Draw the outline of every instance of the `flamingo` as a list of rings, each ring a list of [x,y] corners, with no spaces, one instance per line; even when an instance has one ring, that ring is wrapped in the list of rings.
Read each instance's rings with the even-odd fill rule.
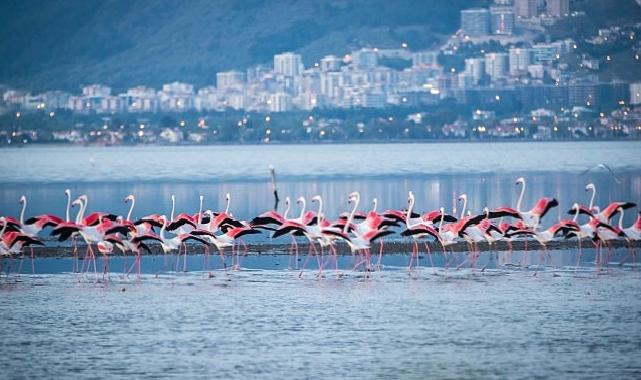
[[[416,266],[419,267],[419,256],[418,239],[422,238],[433,237],[440,242],[440,237],[437,230],[434,227],[432,220],[428,220],[418,217],[411,217],[415,202],[415,198],[413,192],[409,190],[408,197],[408,207],[405,218],[406,230],[401,233],[402,236],[411,236],[413,240],[413,248],[408,267],[410,271],[412,267],[413,257],[416,257]],[[431,255],[427,241],[425,241],[426,251],[431,262],[432,260]]]
[[[54,227],[63,222],[63,220],[57,216],[50,214],[46,214],[30,218],[25,222],[24,218],[27,205],[27,199],[25,195],[22,195],[19,201],[22,205],[22,209],[20,213],[20,231],[24,234],[32,238],[36,238],[37,234],[43,229],[47,227]],[[35,260],[33,248],[30,244],[29,246],[31,255],[32,273],[35,273]]]
[[[136,243],[144,242],[150,240],[160,242],[161,248],[165,254],[170,253],[176,249],[180,255],[180,249],[184,247],[186,257],[186,241],[193,240],[201,243],[207,246],[208,242],[200,236],[196,236],[190,232],[176,235],[172,238],[165,237],[165,232],[170,222],[165,215],[161,215],[160,219],[162,223],[162,226],[159,235],[150,232],[142,235],[133,237],[131,242]],[[187,271],[186,260],[185,258],[183,266],[183,271]],[[201,231],[201,235],[205,232]]]
[[[521,207],[526,188],[526,182],[523,176],[516,180],[516,185],[522,185],[521,192],[517,202],[516,209],[524,223],[527,227],[538,228],[541,220],[551,208],[558,206],[558,201],[554,198],[541,197],[530,211],[522,211]]]
[[[45,245],[41,241],[36,238],[20,232],[14,231],[6,232],[8,225],[6,217],[0,217],[0,221],[3,225],[2,229],[0,232],[0,256],[6,256],[17,255],[21,253],[25,246],[29,246],[30,247],[34,245]]]

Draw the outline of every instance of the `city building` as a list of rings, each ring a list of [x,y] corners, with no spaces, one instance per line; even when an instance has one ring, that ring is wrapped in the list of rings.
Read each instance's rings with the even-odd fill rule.
[[[301,55],[290,52],[274,55],[274,73],[287,76],[297,76],[302,73],[304,68]]]
[[[527,48],[509,48],[509,71],[510,75],[515,76],[526,74],[528,71],[528,67],[532,64],[532,60],[533,54],[531,49]]]
[[[515,13],[518,18],[529,19],[538,16],[538,0],[515,0],[514,5]]]
[[[484,36],[489,34],[490,30],[490,14],[487,8],[472,8],[470,9],[461,10],[460,14],[461,16],[461,29],[463,33],[472,37]]]
[[[489,76],[493,82],[498,79],[505,78],[508,71],[509,64],[508,53],[486,53],[485,56],[485,73]]]
[[[465,73],[470,79],[473,85],[478,85],[483,79],[485,75],[485,58],[469,58],[465,60]]]
[[[224,92],[230,89],[236,89],[242,88],[245,82],[245,73],[239,71],[231,70],[233,71],[220,72],[216,73],[216,85],[219,91]]]
[[[342,60],[333,55],[327,55],[320,60],[320,70],[324,72],[333,71],[338,71],[340,68],[342,64]]]
[[[292,96],[286,93],[280,92],[271,95],[268,102],[269,106],[269,110],[272,112],[285,112],[293,110],[292,103]]]
[[[636,82],[634,83],[630,83],[630,104],[635,105],[637,105],[641,104],[641,82]]]
[[[513,7],[500,6],[502,7],[490,7],[490,17],[491,33],[497,35],[512,35],[514,30],[515,16]]]
[[[551,16],[556,17],[565,17],[569,16],[570,12],[569,0],[546,0],[547,9],[547,13]]]
[[[419,51],[421,52],[416,52],[412,54],[412,66],[421,66],[434,67],[438,66],[438,60],[439,52],[435,51]]]
[[[355,69],[366,70],[375,68],[378,64],[378,52],[374,49],[364,48],[359,50],[352,52],[351,56],[352,58],[352,63]]]

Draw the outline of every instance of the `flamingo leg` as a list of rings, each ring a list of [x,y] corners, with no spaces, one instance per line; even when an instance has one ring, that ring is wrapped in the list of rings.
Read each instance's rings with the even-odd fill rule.
[[[433,261],[431,253],[431,250],[427,241],[424,242],[424,243],[429,260],[434,273],[436,273],[436,270]]]

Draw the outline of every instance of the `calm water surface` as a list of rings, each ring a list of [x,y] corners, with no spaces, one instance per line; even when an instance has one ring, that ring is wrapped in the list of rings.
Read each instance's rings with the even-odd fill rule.
[[[591,266],[574,270],[574,256],[566,251],[546,270],[536,273],[492,266],[487,271],[451,270],[422,268],[411,275],[398,268],[408,262],[404,255],[386,257],[389,268],[368,278],[350,272],[340,280],[331,274],[323,280],[287,270],[287,257],[245,260],[245,270],[208,278],[203,272],[147,274],[139,281],[115,275],[107,286],[70,273],[69,260],[36,261],[40,275],[0,276],[0,378],[255,378],[641,378],[641,271],[627,267],[597,273]],[[281,197],[322,194],[331,218],[348,208],[345,195],[357,189],[362,195],[362,209],[369,208],[372,197],[378,197],[381,208],[404,208],[408,189],[416,192],[418,209],[454,208],[453,199],[462,192],[469,193],[469,208],[479,212],[484,206],[515,205],[519,192],[513,181],[522,174],[529,181],[524,203],[531,206],[539,196],[556,196],[561,204],[545,222],[554,222],[575,201],[588,202],[583,186],[592,180],[597,186],[597,205],[620,199],[641,202],[641,142],[599,142],[591,143],[550,143],[258,146],[86,148],[40,147],[0,150],[0,215],[19,215],[18,196],[28,195],[27,215],[49,212],[64,214],[64,188],[89,195],[89,209],[127,213],[123,198],[130,193],[137,195],[135,217],[154,212],[170,213],[170,194],[176,194],[179,211],[197,212],[199,194],[205,195],[205,208],[222,209],[226,192],[232,193],[232,212],[245,220],[273,206],[266,164],[276,165]],[[602,169],[583,174],[583,170],[605,162],[615,171],[615,176]],[[201,257],[190,257],[190,269],[199,270]],[[162,258],[148,258],[144,265],[149,270]],[[626,224],[632,220],[636,211],[626,214]],[[114,259],[112,270],[123,267]]]
[[[567,271],[541,272],[535,278],[531,272],[501,272],[442,271],[435,275],[428,268],[409,274],[389,269],[368,279],[352,274],[340,280],[332,277],[321,280],[308,277],[299,280],[294,272],[279,270],[242,271],[207,279],[200,273],[144,278],[139,282],[114,279],[110,285],[79,282],[70,274],[0,279],[0,322],[3,378],[124,378],[209,377],[232,378],[459,378],[638,378],[641,374],[641,273],[615,270],[605,273]]]

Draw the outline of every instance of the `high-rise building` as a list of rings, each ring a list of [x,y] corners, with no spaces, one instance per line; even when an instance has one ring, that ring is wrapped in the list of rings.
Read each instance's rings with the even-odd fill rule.
[[[292,110],[292,97],[288,94],[281,92],[277,92],[279,93],[271,94],[268,104],[269,104],[269,108],[271,112],[286,112]]]
[[[470,9],[461,10],[461,28],[464,34],[474,37],[489,35],[490,25],[490,14],[487,8],[472,8]]]
[[[528,66],[532,64],[532,60],[533,56],[532,50],[528,48],[509,48],[509,71],[510,75],[520,75],[524,74],[528,72]]]
[[[83,96],[109,96],[111,93],[111,88],[108,86],[96,84],[92,85],[82,87],[82,92]]]
[[[353,64],[356,69],[371,69],[375,68],[378,64],[378,54],[375,49],[364,48],[359,50],[352,52],[352,60]]]
[[[245,73],[238,71],[228,71],[226,72],[220,72],[216,73],[216,80],[217,88],[221,91],[225,91],[231,88],[236,88],[242,85],[245,81]]]
[[[329,55],[324,57],[323,57],[320,62],[320,67],[321,71],[325,72],[332,71],[336,71],[340,69],[341,64],[341,60],[335,56],[333,55]]]
[[[515,10],[516,16],[520,18],[527,19],[537,16],[538,12],[538,0],[515,0],[514,6]]]
[[[637,82],[633,83],[630,83],[629,87],[630,95],[630,104],[635,105],[641,104],[641,82]]]
[[[472,84],[477,85],[481,82],[485,74],[485,59],[481,58],[469,58],[465,60],[465,74],[471,78]]]
[[[515,17],[514,9],[511,7],[502,6],[500,7],[490,7],[491,31],[492,34],[501,35],[511,35],[514,29]]]
[[[547,13],[554,17],[565,17],[569,15],[570,11],[569,0],[547,0]]]
[[[301,55],[290,52],[274,55],[274,73],[289,76],[297,76],[301,74],[304,68],[302,63],[302,59]]]
[[[485,72],[493,81],[497,79],[504,78],[508,71],[508,53],[486,53],[485,56]]]
[[[419,51],[421,52],[416,52],[412,54],[412,66],[438,66],[438,59],[439,51]]]

